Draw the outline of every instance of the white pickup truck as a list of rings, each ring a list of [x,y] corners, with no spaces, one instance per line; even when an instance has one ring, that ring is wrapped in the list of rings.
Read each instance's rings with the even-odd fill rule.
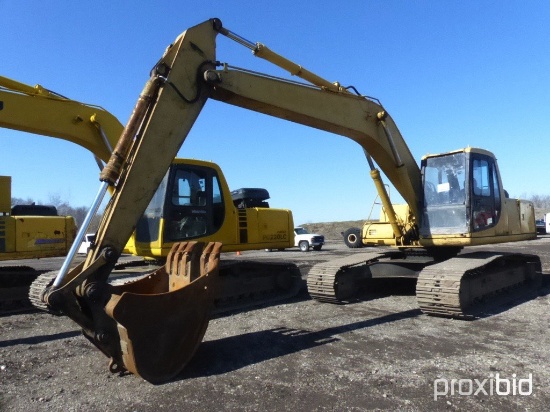
[[[323,235],[313,233],[309,233],[305,228],[299,227],[294,228],[295,238],[294,242],[295,246],[299,247],[301,251],[305,252],[309,251],[310,247],[317,251],[321,249],[325,242],[325,239]]]
[[[79,248],[77,253],[80,254],[86,254],[88,251],[88,249],[92,244],[95,240],[96,236],[95,233],[87,233],[84,238]]]

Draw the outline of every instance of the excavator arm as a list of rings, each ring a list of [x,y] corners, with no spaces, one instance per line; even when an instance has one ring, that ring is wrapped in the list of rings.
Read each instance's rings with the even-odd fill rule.
[[[124,286],[113,287],[106,281],[131,233],[208,98],[214,99],[348,137],[359,143],[369,157],[373,158],[408,203],[417,217],[421,182],[420,171],[392,119],[378,102],[363,96],[355,95],[302,69],[295,72],[314,84],[306,85],[225,67],[216,71],[215,37],[220,33],[231,36],[218,19],[212,19],[189,29],[179,36],[154,67],[129,121],[100,176],[101,183],[115,188],[100,225],[95,244],[89,251],[85,261],[67,273],[60,272],[52,287],[46,289],[42,299],[52,307],[59,309],[82,326],[85,336],[111,359],[111,371],[128,370],[152,382],[159,382],[171,378],[183,368],[202,339],[208,320],[209,309],[216,294],[219,253],[221,244],[208,244],[202,251],[202,245],[190,243],[176,244],[169,255],[166,266],[144,280]],[[294,67],[285,59],[267,51],[264,45],[255,52],[267,56],[282,68]]]
[[[216,281],[221,244],[211,242],[206,246],[192,242],[175,245],[168,256],[166,265],[146,278],[121,286],[110,286],[107,279],[131,234],[208,97],[208,89],[198,78],[202,70],[214,69],[216,32],[209,23],[196,26],[181,34],[167,50],[153,69],[128,122],[100,176],[102,186],[97,197],[103,196],[106,185],[114,188],[97,233],[95,246],[90,248],[85,261],[70,271],[64,271],[65,264],[52,286],[45,289],[41,299],[51,307],[61,311],[80,325],[85,336],[111,359],[110,370],[116,372],[128,370],[151,382],[163,382],[177,374],[190,359],[205,333],[214,299],[217,295]]]

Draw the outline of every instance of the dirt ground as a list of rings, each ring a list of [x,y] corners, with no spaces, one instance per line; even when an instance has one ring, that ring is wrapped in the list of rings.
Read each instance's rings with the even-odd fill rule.
[[[472,321],[462,321],[426,316],[417,309],[413,281],[387,282],[365,299],[349,305],[322,304],[310,299],[305,289],[293,300],[237,313],[211,320],[204,340],[193,360],[178,378],[163,385],[153,385],[133,375],[113,375],[107,370],[108,359],[80,335],[79,327],[68,318],[39,313],[18,314],[0,317],[0,411],[33,411],[52,410],[75,411],[151,411],[198,410],[281,411],[286,410],[324,411],[405,410],[415,411],[446,410],[493,411],[546,410],[550,402],[550,337],[549,326],[550,294],[550,236],[500,247],[505,249],[540,254],[545,276],[542,289],[529,300],[519,299],[497,307],[491,314]],[[299,265],[305,278],[311,264],[356,251],[345,248],[340,241],[329,241],[322,251],[305,253],[296,251],[243,253],[241,258],[291,259]]]

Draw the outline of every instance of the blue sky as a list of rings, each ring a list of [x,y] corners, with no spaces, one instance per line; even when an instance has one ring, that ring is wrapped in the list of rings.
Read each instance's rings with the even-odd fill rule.
[[[38,84],[76,100],[105,107],[125,124],[149,73],[150,69],[180,32],[209,18],[218,16],[227,28],[254,42],[258,41],[330,81],[355,86],[361,93],[378,98],[394,119],[417,160],[425,154],[444,152],[470,145],[492,150],[497,156],[505,188],[513,196],[548,195],[550,108],[550,3],[543,1],[379,1],[363,0],[300,2],[283,0],[266,2],[256,0],[135,2],[131,1],[65,1],[31,2],[0,0],[2,46],[0,50],[1,75],[32,85]],[[242,187],[265,187],[271,192],[270,206],[293,209],[296,223],[366,219],[376,195],[361,148],[349,139],[209,100],[178,155],[213,161],[221,166],[231,189]],[[13,176],[13,196],[46,202],[55,195],[75,206],[89,206],[98,189],[98,169],[90,153],[80,147],[60,140],[0,129],[3,151],[0,174]],[[279,76],[286,73],[251,55],[250,51],[218,35],[218,60]]]

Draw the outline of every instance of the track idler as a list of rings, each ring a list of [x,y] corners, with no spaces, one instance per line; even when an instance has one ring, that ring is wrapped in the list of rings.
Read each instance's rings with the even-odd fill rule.
[[[129,371],[152,383],[162,383],[176,376],[190,360],[201,342],[206,331],[217,290],[216,291],[221,243],[209,243],[203,248],[203,243],[191,242],[175,244],[168,256],[166,265],[144,278],[122,285],[109,287],[110,298],[104,306],[104,312],[109,318],[103,323],[105,334],[96,328],[92,331],[84,329],[85,336],[111,358],[110,368],[111,372],[120,372]]]

